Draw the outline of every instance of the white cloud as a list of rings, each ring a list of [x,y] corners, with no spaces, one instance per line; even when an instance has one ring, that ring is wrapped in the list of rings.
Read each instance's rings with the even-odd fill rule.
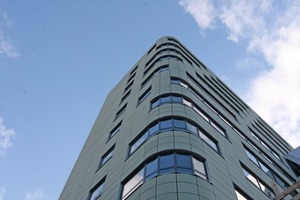
[[[0,200],[4,200],[4,196],[6,192],[5,187],[3,186],[1,187],[0,188]]]
[[[227,27],[228,31],[228,39],[237,42],[241,40],[246,41],[248,45],[247,50],[250,56],[262,56],[269,66],[267,66],[260,71],[258,76],[252,79],[246,97],[246,101],[276,130],[290,143],[295,147],[300,145],[300,77],[300,1],[294,0],[283,0],[279,1],[265,0],[224,0],[217,4],[212,4],[214,7],[215,15],[210,16],[210,24],[217,20]],[[191,9],[192,4],[184,0],[185,4],[180,3],[187,12],[198,18],[202,16],[201,10]],[[197,5],[193,5],[193,8],[201,7],[202,0],[192,3]],[[206,28],[196,20],[201,30]]]
[[[12,146],[12,141],[11,141],[12,139],[15,135],[15,131],[12,129],[10,129],[6,128],[6,127],[3,122],[2,118],[0,116],[0,155],[4,153],[4,151]]]
[[[37,188],[34,192],[30,192],[26,193],[26,200],[39,200],[44,199],[44,195],[42,190],[38,189]]]
[[[194,0],[180,0],[179,3],[185,10],[186,12],[191,14],[195,19],[199,26],[204,29],[208,28],[212,29],[213,27],[213,22],[215,15],[215,11],[214,6],[212,1],[208,0],[200,0],[202,1]]]
[[[0,55],[10,58],[15,58],[19,56],[20,55],[17,49],[10,38],[10,37],[7,36],[7,29],[11,29],[12,25],[12,24],[8,16],[5,12],[1,12],[3,13],[0,13]]]

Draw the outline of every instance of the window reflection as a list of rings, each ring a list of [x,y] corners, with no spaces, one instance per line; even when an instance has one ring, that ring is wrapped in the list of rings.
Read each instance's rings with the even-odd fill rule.
[[[142,184],[147,181],[156,176],[169,173],[183,173],[194,174],[206,180],[207,180],[204,163],[201,161],[195,158],[191,155],[187,154],[172,153],[170,154],[162,155],[158,155],[155,159],[150,161],[145,164],[142,169],[132,176],[128,181],[124,183],[123,188],[122,199],[124,200]]]

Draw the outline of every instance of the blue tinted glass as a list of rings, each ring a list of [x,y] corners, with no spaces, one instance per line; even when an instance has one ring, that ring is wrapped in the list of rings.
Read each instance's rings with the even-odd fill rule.
[[[178,84],[179,85],[180,84],[180,80],[176,79],[171,79],[171,84]]]
[[[160,163],[159,167],[160,169],[160,174],[167,173],[173,171],[174,171],[174,154],[170,154],[170,155],[161,156],[160,159]]]
[[[172,96],[172,102],[182,103],[180,102],[182,102],[182,98],[177,96]]]
[[[192,173],[192,165],[191,156],[187,155],[176,154],[176,160],[177,170],[183,172],[188,172]]]
[[[161,103],[166,103],[171,101],[171,97],[169,96],[165,97],[161,97],[160,99]]]
[[[165,129],[172,128],[172,119],[168,119],[170,120],[165,120],[160,122],[160,129]]]
[[[148,136],[148,132],[145,132],[135,143],[131,145],[130,152],[131,153],[137,149],[147,138]]]
[[[157,100],[156,101],[152,103],[151,108],[155,108],[155,107],[159,106],[159,99]]]
[[[199,134],[197,132],[197,128],[193,125],[187,122],[187,129],[193,133],[194,134]]]
[[[145,177],[146,175],[146,180],[148,180],[152,178],[157,175],[157,166],[158,168],[157,163],[157,159],[154,160],[147,164],[145,170],[146,168],[146,173]]]
[[[182,120],[175,119],[173,120],[174,122],[174,126],[175,128],[186,129],[186,122]]]
[[[154,134],[159,131],[159,123],[156,124],[149,129],[149,136],[153,135]]]

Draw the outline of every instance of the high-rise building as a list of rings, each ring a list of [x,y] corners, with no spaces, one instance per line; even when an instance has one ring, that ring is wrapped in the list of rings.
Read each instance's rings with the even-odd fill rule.
[[[294,149],[230,89],[207,67],[200,61],[176,39],[172,37],[161,37],[132,68],[107,96],[106,100],[61,194],[59,200],[195,200],[264,200],[273,199],[276,195],[278,199],[291,199],[297,194],[299,189],[290,189],[293,183],[300,184],[296,181],[299,174],[299,152],[289,154],[289,160],[285,156]],[[285,198],[283,192],[289,193]]]

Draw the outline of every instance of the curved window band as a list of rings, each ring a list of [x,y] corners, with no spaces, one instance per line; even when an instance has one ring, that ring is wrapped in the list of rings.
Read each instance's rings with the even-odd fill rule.
[[[206,121],[213,127],[222,135],[227,138],[225,130],[213,121],[212,121],[208,115],[202,111],[197,107],[194,105],[196,104],[189,100],[188,100],[181,96],[177,95],[170,95],[168,96],[164,96],[160,97],[156,100],[151,102],[151,109],[152,109],[159,106],[163,104],[170,103],[177,103],[185,105],[191,108]]]
[[[186,131],[195,135],[199,137],[212,148],[216,151],[219,152],[217,142],[210,138],[204,131],[192,124],[186,120],[173,118],[171,118],[167,119],[161,120],[156,123],[148,128],[141,134],[130,145],[129,155],[130,153],[130,155],[134,152],[147,140],[152,136],[161,132],[173,130],[177,130]]]
[[[127,181],[123,185],[122,200],[126,199],[131,194],[141,185],[147,181],[159,175],[167,174],[172,173],[180,173],[193,174],[207,180],[206,170],[203,162],[195,158],[191,155],[187,154],[171,153],[172,154],[159,155],[154,159],[150,160],[150,161],[145,163],[142,168]]]

